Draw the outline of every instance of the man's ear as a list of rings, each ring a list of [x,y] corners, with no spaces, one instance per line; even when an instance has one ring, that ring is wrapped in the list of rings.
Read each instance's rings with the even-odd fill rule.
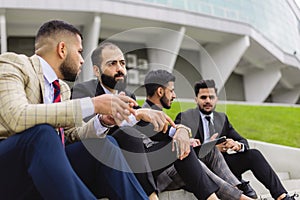
[[[96,77],[100,77],[100,71],[98,66],[94,65],[93,66],[93,70],[94,74]]]
[[[67,49],[65,44],[66,43],[62,41],[58,43],[57,46],[57,52],[60,58],[65,59],[65,58],[67,55]]]
[[[164,95],[164,89],[162,87],[158,87],[157,92],[158,96],[161,97]]]

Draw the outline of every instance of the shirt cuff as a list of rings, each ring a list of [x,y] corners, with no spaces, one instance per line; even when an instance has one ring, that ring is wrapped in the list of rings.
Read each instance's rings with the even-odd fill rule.
[[[92,101],[90,97],[85,97],[87,98],[81,98],[80,101],[82,112],[82,117],[83,119],[90,116],[94,114],[94,106]]]
[[[128,122],[125,120],[122,121],[120,125],[120,127],[124,126],[128,126],[132,127],[133,126],[137,123],[138,123],[138,119],[137,121],[135,117],[132,113],[128,118],[129,118],[129,122]]]
[[[105,137],[108,130],[108,128],[103,126],[100,122],[99,119],[99,113],[94,119],[94,127],[96,131],[96,135],[100,138],[104,138]]]
[[[236,143],[239,143],[241,145],[241,149],[237,152],[244,152],[245,150],[245,145],[243,143],[239,142]]]
[[[169,131],[169,136],[173,138],[176,132],[176,128],[172,127],[171,127]]]

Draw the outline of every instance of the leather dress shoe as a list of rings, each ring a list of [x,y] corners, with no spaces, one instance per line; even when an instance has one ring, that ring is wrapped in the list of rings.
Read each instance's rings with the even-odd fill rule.
[[[242,183],[237,186],[239,190],[243,191],[243,194],[251,198],[255,199],[259,198],[258,197],[254,189],[250,186],[249,181],[245,181],[243,180],[240,182]]]
[[[295,194],[291,196],[287,194],[282,200],[296,200],[295,196],[296,197],[300,196],[297,194]]]

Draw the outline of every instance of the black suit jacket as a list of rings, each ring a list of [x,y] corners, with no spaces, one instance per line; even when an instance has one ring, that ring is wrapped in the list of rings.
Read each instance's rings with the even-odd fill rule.
[[[80,83],[74,85],[71,90],[72,94],[71,93],[71,98],[74,99],[88,97],[92,97],[90,98],[100,95],[105,94],[105,92],[102,86],[99,81],[100,80],[94,79]],[[126,90],[124,91],[126,95],[136,100],[136,98],[134,94]],[[95,115],[87,117],[83,120],[86,122],[94,116]]]
[[[168,129],[166,133],[160,132],[156,132],[155,133],[153,124],[141,120],[141,121],[136,124],[135,127],[137,129],[151,139],[151,140],[156,141],[163,141],[161,140],[171,141],[172,139],[168,134],[171,127],[169,124]],[[162,109],[157,106],[150,101],[148,100],[146,100],[143,105],[142,108],[150,108],[154,110],[157,110],[162,111]]]
[[[201,142],[203,142],[204,136],[203,126],[198,107],[196,108],[187,110],[187,111],[179,113],[176,117],[175,122],[177,124],[183,124],[191,128],[192,132],[194,138],[200,139]],[[219,133],[218,137],[226,136],[226,138],[230,138],[236,141],[238,141],[244,144],[245,146],[245,150],[249,148],[249,146],[247,140],[240,135],[233,127],[230,123],[226,114],[224,113],[213,111],[214,117],[213,121],[215,128],[216,132]]]
[[[71,91],[72,92],[71,97],[73,99],[88,97],[94,97],[95,95],[97,86],[99,81],[97,79],[94,79],[80,83],[75,84],[72,88]]]

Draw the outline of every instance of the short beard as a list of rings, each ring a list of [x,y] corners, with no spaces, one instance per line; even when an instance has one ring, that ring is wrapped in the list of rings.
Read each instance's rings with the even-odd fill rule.
[[[167,99],[165,95],[164,93],[163,97],[160,98],[160,102],[163,108],[168,109],[172,108],[170,107],[172,106],[167,105],[167,103],[164,103],[168,100]]]
[[[116,76],[113,77],[109,76],[106,75],[102,73],[101,76],[101,80],[102,84],[110,88],[111,89],[117,90],[120,91],[124,91],[127,85],[126,82],[127,76],[124,76],[124,80],[115,81],[117,80],[115,80]]]
[[[201,113],[205,115],[209,115],[216,109],[214,108],[210,111],[206,111],[203,109],[198,105],[198,107]]]
[[[77,76],[78,72],[74,72],[74,70],[71,66],[68,57],[61,65],[59,69],[63,77],[63,80],[73,82],[75,81]]]

